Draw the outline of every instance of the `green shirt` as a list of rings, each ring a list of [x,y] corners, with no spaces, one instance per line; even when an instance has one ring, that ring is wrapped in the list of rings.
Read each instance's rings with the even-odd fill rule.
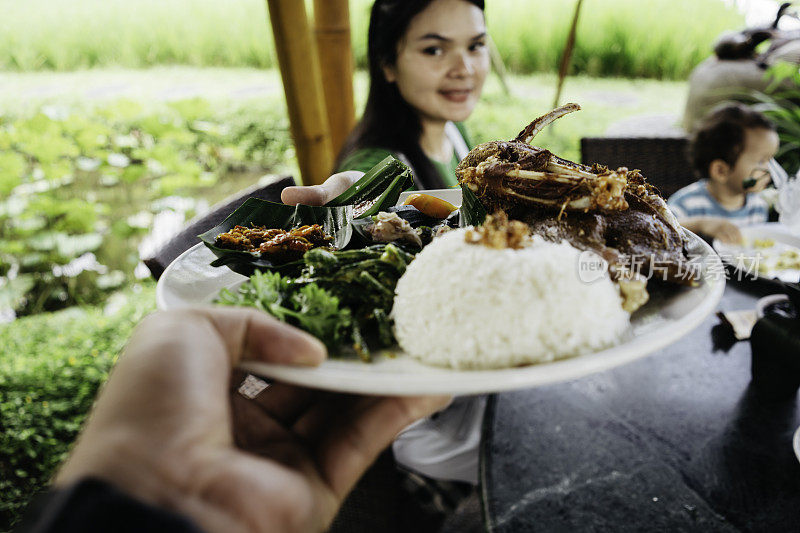
[[[337,172],[348,170],[355,170],[366,172],[389,155],[396,156],[396,154],[386,149],[377,147],[361,148],[347,157],[337,169]],[[430,160],[432,164],[440,174],[447,187],[456,187],[458,184],[455,174],[455,169],[460,160],[454,149],[452,157],[449,163],[444,163],[434,160]],[[470,150],[474,146],[461,123],[455,123]]]

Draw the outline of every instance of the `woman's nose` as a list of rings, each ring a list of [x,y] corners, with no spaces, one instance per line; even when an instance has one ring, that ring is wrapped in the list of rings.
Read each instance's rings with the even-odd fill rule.
[[[456,77],[464,77],[472,75],[475,71],[475,67],[471,58],[465,53],[456,53],[454,56],[453,63],[450,69],[450,75]]]

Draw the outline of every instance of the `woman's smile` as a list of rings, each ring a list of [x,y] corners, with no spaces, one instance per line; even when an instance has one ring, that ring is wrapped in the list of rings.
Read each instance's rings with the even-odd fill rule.
[[[456,103],[463,103],[467,101],[472,93],[472,89],[440,89],[438,92],[440,95],[449,101]]]

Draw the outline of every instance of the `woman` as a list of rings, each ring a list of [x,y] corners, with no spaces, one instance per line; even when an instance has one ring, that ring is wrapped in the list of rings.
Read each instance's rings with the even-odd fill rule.
[[[431,189],[458,185],[453,169],[471,146],[460,123],[470,116],[480,96],[490,65],[482,0],[376,0],[371,13],[368,40],[370,87],[363,117],[346,141],[335,166],[338,171],[366,171],[388,155],[398,157],[412,168],[417,189]],[[320,186],[287,188],[281,198],[287,203],[324,204],[353,183],[360,173],[336,174]]]
[[[376,0],[371,13],[368,41],[370,89],[363,117],[346,141],[336,165],[340,173],[330,177],[324,184],[310,187],[288,187],[281,195],[286,204],[323,205],[342,192],[365,172],[390,154],[412,167],[416,187],[421,190],[456,186],[455,166],[471,147],[460,124],[470,116],[480,96],[490,64],[482,0]],[[411,473],[412,479],[434,493],[437,511],[449,511],[477,483],[479,431],[485,405],[485,397],[456,398],[448,409],[407,429],[394,443],[393,450],[398,463],[415,473],[437,480],[434,484]]]
[[[368,40],[370,90],[362,119],[346,141],[337,163],[337,170],[367,170],[389,154],[399,157],[413,169],[417,188],[440,188],[457,184],[454,172],[455,166],[470,147],[464,138],[464,129],[453,123],[464,121],[470,116],[478,101],[489,68],[482,0],[377,0],[372,9]]]

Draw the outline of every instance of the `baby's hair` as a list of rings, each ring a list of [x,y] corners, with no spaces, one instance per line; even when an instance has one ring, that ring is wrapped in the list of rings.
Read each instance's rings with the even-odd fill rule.
[[[701,122],[692,136],[689,148],[691,161],[696,173],[705,178],[709,178],[709,168],[712,162],[718,159],[722,160],[732,167],[735,166],[744,148],[745,143],[746,129],[766,129],[776,131],[775,125],[759,112],[739,103],[727,103],[713,109]]]

